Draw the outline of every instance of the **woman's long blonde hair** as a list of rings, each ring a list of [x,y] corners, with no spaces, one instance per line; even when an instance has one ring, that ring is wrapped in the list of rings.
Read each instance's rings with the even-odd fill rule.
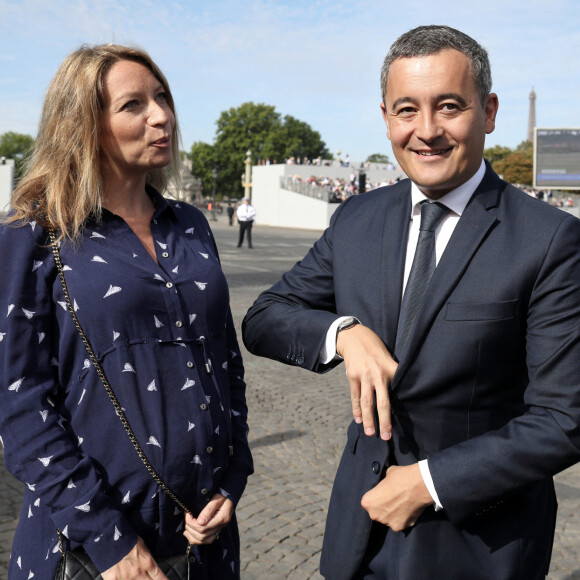
[[[44,103],[38,134],[32,153],[26,165],[25,173],[13,193],[11,201],[12,211],[8,219],[8,223],[23,223],[33,220],[46,227],[51,227],[60,232],[60,237],[78,240],[85,221],[91,214],[100,220],[103,196],[100,151],[102,114],[104,103],[104,76],[116,62],[126,60],[135,61],[147,67],[162,85],[170,108],[175,116],[174,101],[165,76],[145,51],[135,48],[110,44],[94,46],[84,45],[65,59],[50,83]],[[179,179],[179,131],[176,117],[172,135],[172,160],[168,168],[154,169],[147,175],[147,182],[162,192],[168,187],[168,171],[172,178]]]

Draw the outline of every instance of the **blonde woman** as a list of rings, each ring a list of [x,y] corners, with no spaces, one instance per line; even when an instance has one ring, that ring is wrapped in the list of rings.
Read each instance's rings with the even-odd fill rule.
[[[166,79],[145,51],[114,45],[82,47],[65,59],[48,89],[34,151],[26,173],[13,194],[11,215],[0,230],[2,284],[0,290],[0,428],[8,470],[26,484],[22,514],[14,538],[9,579],[53,578],[59,557],[57,529],[62,530],[69,548],[83,547],[105,579],[165,578],[151,556],[178,555],[193,543],[194,578],[239,578],[239,543],[234,511],[253,466],[247,440],[245,388],[242,363],[230,313],[228,289],[207,222],[197,209],[162,197],[167,185],[166,170],[178,176],[178,130],[173,99]],[[66,280],[76,314],[140,443],[159,475],[194,513],[185,517],[148,474],[125,432],[66,309],[66,304],[47,233],[50,228],[57,233]]]

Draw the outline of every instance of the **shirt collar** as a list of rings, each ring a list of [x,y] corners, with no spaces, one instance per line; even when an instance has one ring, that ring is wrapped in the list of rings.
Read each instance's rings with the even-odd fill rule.
[[[157,191],[154,187],[148,185],[146,186],[147,192],[153,201],[154,207],[154,212],[153,219],[158,219],[166,210],[170,216],[176,219],[175,209],[174,207],[175,203],[171,203]]]
[[[175,206],[177,202],[171,202],[160,194],[152,185],[146,184],[146,190],[154,205],[154,213],[151,219],[159,219],[164,214],[176,221],[177,221],[177,216],[175,210]],[[111,224],[115,223],[116,216],[104,207],[102,210],[102,225],[110,223]],[[98,224],[91,213],[87,221],[87,224],[93,227]]]
[[[444,205],[459,216],[461,216],[470,199],[484,177],[486,169],[485,163],[483,160],[477,172],[467,181],[441,197],[437,201]],[[416,184],[412,182],[411,188],[412,206],[412,215],[420,213],[419,207],[421,202],[429,199],[425,194],[421,192]]]

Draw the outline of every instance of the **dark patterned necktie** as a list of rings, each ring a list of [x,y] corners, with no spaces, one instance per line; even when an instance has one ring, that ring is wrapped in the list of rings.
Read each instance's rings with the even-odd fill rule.
[[[436,267],[435,240],[435,230],[439,221],[450,211],[446,206],[436,203],[423,202],[421,206],[421,220],[418,241],[411,269],[403,298],[399,321],[396,348],[397,357],[401,358],[414,325],[426,291]]]

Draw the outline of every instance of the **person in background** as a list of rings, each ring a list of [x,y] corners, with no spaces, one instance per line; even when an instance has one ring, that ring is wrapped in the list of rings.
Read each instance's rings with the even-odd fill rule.
[[[251,205],[249,197],[244,197],[236,212],[236,216],[239,224],[239,234],[237,247],[239,248],[243,245],[244,237],[247,233],[248,248],[253,249],[252,240],[252,227],[256,214],[255,208]]]
[[[233,226],[233,218],[235,213],[235,209],[231,202],[228,202],[227,210],[228,220],[230,226]]]
[[[0,230],[2,283],[0,289],[0,427],[7,468],[25,484],[22,512],[13,542],[9,579],[54,578],[59,556],[57,530],[61,530],[69,547],[83,547],[105,580],[164,577],[151,556],[181,555],[192,543],[193,576],[219,580],[240,578],[239,541],[234,511],[253,468],[247,438],[244,371],[230,311],[227,284],[219,264],[215,243],[203,214],[191,205],[166,199],[167,173],[179,175],[179,135],[171,89],[161,71],[143,50],[115,45],[83,46],[64,60],[47,92],[34,151],[27,170],[13,194],[11,212]],[[58,236],[67,285],[79,320],[140,443],[159,475],[193,512],[184,517],[147,472],[132,445],[85,350],[66,305],[48,235],[49,228]]]

